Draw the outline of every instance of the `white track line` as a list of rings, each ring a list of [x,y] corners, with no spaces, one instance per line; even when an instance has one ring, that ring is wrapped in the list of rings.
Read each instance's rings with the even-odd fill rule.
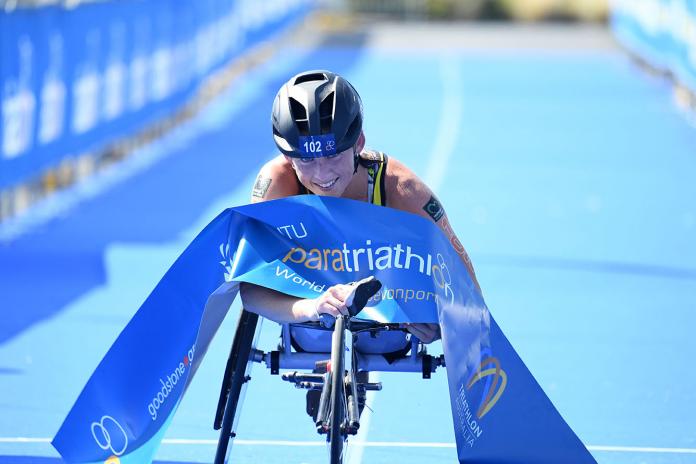
[[[52,439],[48,438],[37,438],[15,437],[0,437],[0,443],[50,443]]]
[[[453,54],[445,54],[440,59],[440,70],[443,87],[443,102],[439,120],[437,137],[428,158],[428,168],[424,180],[431,189],[436,192],[442,184],[450,159],[453,154],[460,136],[462,113],[462,88],[461,75],[458,58]]]
[[[595,446],[591,445],[587,446],[588,450],[593,451],[620,452],[643,453],[661,453],[684,454],[696,454],[696,448],[674,448],[652,447],[639,447],[617,446]]]
[[[440,75],[443,87],[443,103],[441,109],[438,126],[439,130],[429,156],[428,169],[423,180],[435,193],[440,187],[444,178],[446,168],[453,153],[458,139],[461,122],[462,101],[461,90],[461,77],[458,60],[455,55],[442,55],[439,61]],[[350,449],[347,455],[347,464],[362,464],[364,447],[378,445],[358,445],[362,443],[376,443],[367,441],[375,398],[375,392],[369,391],[367,397],[366,406],[360,418],[360,428],[355,441],[350,441]],[[371,373],[371,382],[379,382],[379,372]],[[409,446],[400,444],[398,446]]]
[[[346,455],[347,464],[361,464],[363,460],[364,447],[358,446],[354,446],[358,443],[366,442],[369,433],[372,414],[377,391],[368,391],[366,395],[365,407],[360,417],[360,427],[354,441],[350,440],[348,449]],[[375,383],[380,382],[380,372],[371,372],[369,381]]]
[[[696,454],[696,448],[645,447],[621,446],[587,445],[588,450],[604,452],[683,454]],[[355,447],[400,448],[456,448],[455,443],[429,442],[382,442],[350,441],[351,446]],[[278,446],[301,447],[325,447],[326,443],[320,440],[314,441],[259,440],[251,440],[235,439],[233,444],[245,446]],[[167,445],[217,446],[217,439],[173,439],[163,439],[162,444]],[[50,443],[52,438],[6,437],[0,437],[0,443]]]

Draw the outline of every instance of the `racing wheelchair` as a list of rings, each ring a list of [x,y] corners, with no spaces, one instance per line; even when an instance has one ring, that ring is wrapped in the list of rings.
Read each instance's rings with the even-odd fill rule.
[[[399,324],[375,322],[354,317],[364,308],[368,301],[382,286],[373,276],[357,282],[346,300],[349,316],[334,317],[322,313],[320,321],[283,325],[278,350],[267,352],[256,349],[258,315],[242,309],[225,370],[214,422],[214,429],[220,431],[214,464],[228,463],[232,440],[236,437],[237,423],[245,390],[251,380],[250,373],[253,363],[264,363],[273,375],[279,375],[281,369],[313,369],[309,372],[292,371],[284,373],[282,379],[308,391],[307,411],[312,417],[318,433],[325,436],[328,444],[331,464],[342,464],[344,447],[349,435],[356,435],[360,425],[360,416],[367,391],[381,391],[381,382],[371,383],[368,375],[369,371],[420,372],[426,380],[440,367],[445,367],[444,355],[432,357],[417,337],[409,334]],[[313,341],[330,338],[330,351],[305,349]],[[381,349],[375,352],[373,340],[382,338]]]

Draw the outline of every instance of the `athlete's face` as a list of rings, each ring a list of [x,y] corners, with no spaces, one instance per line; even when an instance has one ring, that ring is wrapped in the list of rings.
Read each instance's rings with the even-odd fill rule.
[[[354,147],[334,155],[316,158],[289,158],[301,183],[314,194],[337,197],[343,194],[351,180],[354,173]]]

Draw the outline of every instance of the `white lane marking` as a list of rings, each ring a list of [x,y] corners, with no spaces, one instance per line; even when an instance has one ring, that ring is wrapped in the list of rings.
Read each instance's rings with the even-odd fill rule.
[[[395,447],[399,448],[403,447],[418,448],[455,448],[455,443],[419,442],[369,442],[358,440],[349,440],[348,442],[351,447]],[[318,440],[316,441],[295,441],[273,440],[248,440],[234,439],[234,445],[271,446],[298,446],[321,447],[326,447],[326,442]],[[175,439],[165,439],[162,444],[175,445],[217,445],[217,440],[197,440]]]
[[[233,442],[234,446],[240,445],[259,446],[279,446],[302,447],[326,447],[326,442],[321,440],[313,441],[300,441],[278,440],[251,440],[235,439]],[[217,446],[218,440],[216,439],[164,439],[162,442],[163,445],[202,445]]]
[[[621,452],[644,453],[663,453],[686,454],[696,454],[696,448],[673,448],[651,447],[639,447],[617,446],[611,446],[591,445],[586,448],[591,451]]]
[[[347,464],[359,464],[362,462],[363,458],[364,447],[357,444],[367,442],[367,441],[375,399],[376,391],[367,391],[366,396],[365,407],[360,417],[360,427],[355,441],[348,440],[348,445]],[[369,381],[375,383],[380,382],[380,377],[379,372],[371,372],[370,375]]]
[[[438,190],[443,180],[451,157],[454,152],[461,128],[462,110],[462,87],[459,61],[455,55],[443,55],[440,60],[440,71],[443,84],[443,103],[439,120],[437,137],[428,158],[428,169],[423,181],[434,191]]]
[[[593,451],[610,452],[643,453],[688,454],[696,454],[696,448],[645,447],[621,446],[587,445],[588,450]],[[355,447],[416,448],[456,448],[455,443],[430,442],[372,442],[355,440],[348,443]],[[238,445],[256,446],[325,447],[326,443],[320,440],[310,441],[266,440],[253,440],[235,439],[233,444]],[[217,446],[217,439],[180,439],[172,438],[162,440],[162,445],[184,445]],[[50,443],[52,438],[7,437],[0,437],[0,443]]]
[[[0,443],[50,443],[52,439],[48,438],[38,438],[16,437],[0,437]]]
[[[424,181],[432,191],[437,191],[442,184],[449,160],[454,152],[460,131],[462,112],[461,77],[458,59],[453,55],[441,55],[439,62],[439,68],[443,86],[443,101],[438,126],[439,130],[428,158],[428,170],[425,175]],[[372,414],[372,407],[375,401],[375,392],[370,391],[367,396],[367,405],[361,416],[360,425],[356,441],[349,441],[349,448],[353,448],[348,455],[348,464],[361,464],[363,457],[363,451],[365,446],[376,446],[371,444],[360,445],[360,443],[385,443],[383,442],[367,442],[367,438]],[[373,382],[379,382],[379,373],[373,373],[374,377]]]

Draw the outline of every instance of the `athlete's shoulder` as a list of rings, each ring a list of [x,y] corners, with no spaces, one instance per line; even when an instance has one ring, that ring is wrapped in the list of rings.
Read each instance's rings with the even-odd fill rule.
[[[422,179],[403,163],[391,156],[387,168],[385,188],[387,192],[388,206],[393,208],[410,212],[433,219],[436,223],[444,214],[444,210],[431,190],[428,186]]]
[[[296,195],[298,192],[298,183],[291,163],[282,155],[279,155],[264,164],[261,168],[257,176],[252,190],[251,199],[252,203]]]
[[[386,176],[386,183],[387,197],[391,200],[389,206],[400,209],[414,201],[417,203],[422,199],[432,194],[427,185],[409,168],[403,163],[394,157],[390,157],[387,167]]]

